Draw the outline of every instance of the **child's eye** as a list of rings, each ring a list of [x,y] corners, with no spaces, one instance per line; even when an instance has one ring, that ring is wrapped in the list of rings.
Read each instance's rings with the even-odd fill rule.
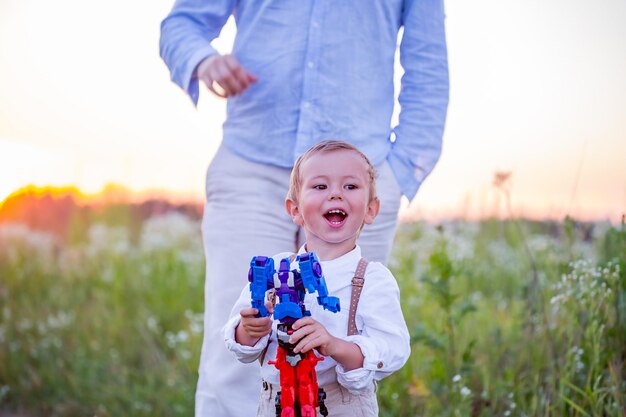
[[[354,184],[347,184],[343,187],[346,188],[348,190],[353,190],[358,188],[358,186]]]
[[[324,190],[328,187],[324,184],[317,184],[312,187],[315,189],[320,190]]]

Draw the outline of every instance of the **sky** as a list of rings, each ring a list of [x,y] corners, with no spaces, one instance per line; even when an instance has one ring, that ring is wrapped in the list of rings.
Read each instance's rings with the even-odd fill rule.
[[[437,219],[456,216],[471,218],[508,215],[560,219],[568,214],[580,218],[618,221],[626,209],[626,4],[624,0],[451,0],[445,3],[451,86],[448,116],[441,160],[410,205],[406,202],[402,214],[408,218]],[[221,126],[225,117],[225,102],[203,91],[197,110],[182,91],[169,80],[169,74],[158,53],[159,26],[174,0],[110,0],[105,3],[81,0],[0,0],[0,200],[24,185],[75,185],[87,193],[96,193],[108,183],[119,183],[137,191],[160,189],[182,197],[203,198],[205,171],[221,140]],[[504,195],[492,185],[495,172],[511,172],[510,194],[511,212],[507,211]],[[231,20],[214,45],[223,53],[229,52],[236,29]]]

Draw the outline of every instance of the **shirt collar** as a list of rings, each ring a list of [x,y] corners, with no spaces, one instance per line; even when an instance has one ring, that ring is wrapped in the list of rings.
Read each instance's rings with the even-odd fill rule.
[[[361,253],[361,249],[359,245],[355,245],[355,248],[349,252],[339,257],[332,260],[326,261],[320,261],[323,268],[329,267],[334,268],[338,268],[342,269],[347,266],[355,266],[362,257]],[[298,251],[298,255],[306,253],[305,246],[306,245],[302,245]]]

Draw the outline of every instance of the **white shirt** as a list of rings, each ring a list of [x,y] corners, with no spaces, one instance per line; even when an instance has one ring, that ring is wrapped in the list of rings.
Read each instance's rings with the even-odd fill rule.
[[[369,387],[373,380],[380,380],[403,366],[410,355],[410,343],[408,330],[401,310],[399,289],[395,279],[389,270],[379,262],[370,262],[366,268],[365,280],[355,317],[358,335],[347,336],[350,300],[352,288],[351,282],[362,254],[358,245],[354,250],[332,261],[321,261],[322,270],[326,280],[329,294],[340,298],[341,312],[335,313],[325,310],[317,302],[317,293],[306,294],[304,302],[306,307],[311,313],[312,318],[324,325],[330,334],[358,345],[364,356],[363,367],[346,372],[332,357],[327,357],[316,365],[318,384],[323,386],[332,382],[337,382],[354,393]],[[274,321],[272,332],[258,341],[255,346],[245,346],[235,342],[235,330],[240,321],[239,310],[251,306],[250,288],[246,285],[231,312],[231,317],[224,328],[224,336],[227,348],[232,351],[240,362],[248,363],[258,360],[263,350],[268,346],[261,372],[262,379],[272,384],[279,385],[279,373],[275,366],[267,364],[268,360],[274,360],[277,352],[276,327],[279,321]],[[290,257],[291,253],[282,253],[273,257],[275,264],[279,265],[281,259]],[[298,253],[305,252],[303,246]]]

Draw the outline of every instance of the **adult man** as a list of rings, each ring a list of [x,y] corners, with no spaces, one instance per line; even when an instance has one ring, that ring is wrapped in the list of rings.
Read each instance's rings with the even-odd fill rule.
[[[448,100],[448,78],[444,23],[443,0],[304,0],[178,0],[161,27],[161,55],[170,69],[173,79],[197,103],[200,79],[214,93],[228,98],[223,142],[207,172],[207,198],[203,226],[207,273],[205,289],[205,331],[196,397],[196,416],[252,416],[259,389],[258,367],[237,364],[223,346],[220,331],[246,277],[249,259],[256,255],[265,255],[298,248],[302,238],[283,209],[290,169],[298,155],[322,139],[336,138],[346,140],[361,149],[377,168],[381,211],[375,226],[364,229],[359,242],[367,259],[386,262],[391,247],[401,193],[411,199],[438,160]],[[389,128],[394,101],[393,72],[398,30],[405,27],[399,54],[405,72],[399,97],[401,109],[399,126]],[[221,56],[210,44],[232,13],[238,26],[232,55]]]

